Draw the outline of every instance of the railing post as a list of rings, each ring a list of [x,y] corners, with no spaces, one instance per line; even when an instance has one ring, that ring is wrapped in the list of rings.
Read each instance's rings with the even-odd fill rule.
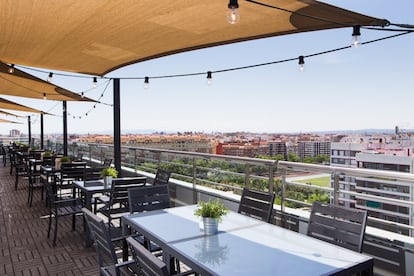
[[[333,188],[334,188],[333,195],[333,201],[334,205],[338,205],[339,203],[339,174],[335,172],[334,173],[334,181],[333,185],[334,183]]]
[[[196,157],[193,157],[193,176],[192,180],[193,190],[193,204],[199,203],[198,202],[198,200],[196,188],[196,182],[197,176],[196,178],[197,172]]]
[[[274,190],[274,168],[273,166],[269,166],[269,171],[268,188],[270,193],[272,193]]]
[[[249,188],[250,186],[250,166],[249,164],[245,164],[245,188]]]
[[[281,211],[282,213],[285,212],[285,191],[286,173],[286,169],[282,168],[284,169],[281,169]]]
[[[89,160],[92,165],[92,145],[90,144],[88,144],[88,148]]]
[[[134,172],[137,173],[137,166],[138,168],[137,163],[137,150],[136,148],[132,148],[134,149]]]

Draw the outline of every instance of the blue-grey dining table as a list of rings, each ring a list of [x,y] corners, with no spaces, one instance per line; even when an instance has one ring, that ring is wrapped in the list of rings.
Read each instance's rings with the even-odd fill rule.
[[[169,260],[174,257],[191,267],[194,271],[204,275],[323,275],[348,275],[361,272],[365,275],[373,275],[373,258],[293,231],[234,212],[227,214],[219,225],[219,232],[215,235],[205,236],[201,226],[201,219],[193,214],[197,205],[183,206],[123,216],[122,223],[125,235],[132,229],[142,234],[157,244],[162,248],[165,262],[170,266]]]

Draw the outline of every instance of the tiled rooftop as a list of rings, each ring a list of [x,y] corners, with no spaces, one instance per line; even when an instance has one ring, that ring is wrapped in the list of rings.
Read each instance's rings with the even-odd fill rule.
[[[14,176],[9,175],[10,169],[8,165],[4,168],[2,163],[0,169],[0,275],[30,275],[34,276],[55,275],[99,275],[94,246],[85,249],[84,244],[83,219],[78,217],[75,231],[71,231],[71,217],[59,218],[59,225],[57,243],[55,247],[52,246],[52,238],[47,238],[48,218],[48,210],[40,196],[40,190],[36,190],[33,199],[32,208],[27,204],[28,188],[27,180],[23,178],[20,179],[17,192],[14,188]]]

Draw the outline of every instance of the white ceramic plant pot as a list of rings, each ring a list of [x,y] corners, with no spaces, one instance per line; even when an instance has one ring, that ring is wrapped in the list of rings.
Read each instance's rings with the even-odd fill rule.
[[[215,235],[218,231],[218,219],[206,217],[203,217],[203,219],[204,231],[205,235]]]

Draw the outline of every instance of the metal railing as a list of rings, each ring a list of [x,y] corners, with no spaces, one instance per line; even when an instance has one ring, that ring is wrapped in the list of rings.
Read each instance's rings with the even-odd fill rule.
[[[313,201],[323,201],[361,208],[368,210],[370,225],[386,230],[409,236],[412,236],[414,228],[412,224],[414,204],[413,200],[414,174],[354,168],[348,168],[283,161],[268,160],[262,159],[188,152],[123,146],[121,150],[121,163],[123,167],[138,173],[146,172],[154,174],[158,166],[172,171],[172,178],[193,184],[193,191],[198,187],[203,186],[240,195],[243,186],[277,193],[275,203],[281,205],[281,211],[285,212],[287,207],[292,208],[305,209],[309,207]],[[69,143],[68,154],[76,156],[80,154],[88,159],[102,162],[106,158],[113,158],[113,145],[86,143]],[[295,180],[299,174],[306,179],[318,174],[329,175],[329,185],[325,187]],[[397,191],[382,191],[378,188],[368,188],[357,185],[358,181],[366,181],[367,179],[373,182],[377,181],[391,185]],[[62,144],[47,142],[47,148],[58,152],[62,152]],[[197,203],[197,197],[192,200]]]

